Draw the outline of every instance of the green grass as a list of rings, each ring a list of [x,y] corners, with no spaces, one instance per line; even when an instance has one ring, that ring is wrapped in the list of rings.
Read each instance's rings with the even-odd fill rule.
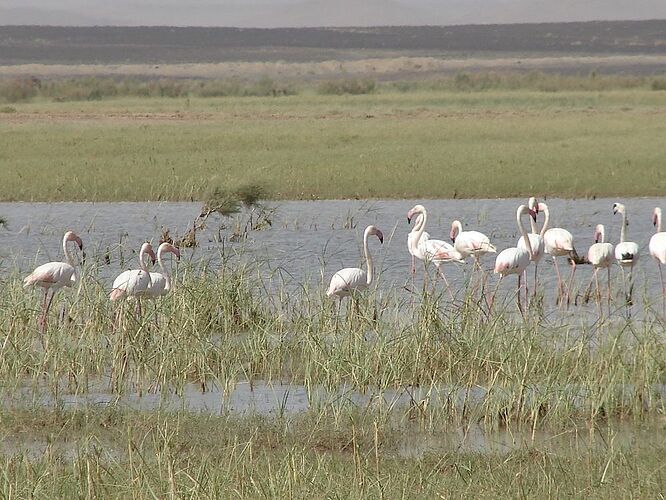
[[[662,195],[666,190],[666,180],[663,175],[666,92],[634,89],[598,92],[489,91],[472,93],[435,91],[389,92],[356,96],[299,95],[274,98],[249,97],[156,99],[127,98],[90,102],[59,103],[42,101],[12,104],[17,112],[0,115],[0,171],[4,172],[1,200],[57,201],[62,200],[198,200],[211,184],[228,185],[261,182],[275,199],[510,197],[532,194],[565,197]]]
[[[400,453],[400,443],[410,443],[403,430],[351,411],[339,423],[328,415],[314,413],[292,418],[216,417],[164,413],[144,414],[113,409],[89,411],[2,411],[3,433],[13,441],[24,437],[25,448],[4,449],[0,463],[0,490],[5,497],[28,498],[337,498],[533,497],[638,498],[660,497],[666,486],[666,472],[663,467],[664,439],[656,439],[664,430],[658,427],[646,429],[643,443],[626,446],[616,442],[617,430],[604,426],[578,430],[580,450],[565,450],[538,443],[505,453],[475,453],[433,449],[415,457]],[[585,443],[593,436],[599,445],[588,448]],[[436,442],[437,433],[430,433],[429,438]]]

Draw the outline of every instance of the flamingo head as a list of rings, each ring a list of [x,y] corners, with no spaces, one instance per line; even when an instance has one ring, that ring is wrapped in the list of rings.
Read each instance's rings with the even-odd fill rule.
[[[532,197],[529,198],[528,203],[528,208],[535,211],[538,215],[539,211],[539,204],[536,199],[536,198],[532,196]]]
[[[540,212],[545,212],[547,209],[547,205],[544,203],[537,203],[536,208],[536,210],[535,210],[537,214]]]
[[[602,224],[598,224],[595,228],[594,235],[594,239],[595,243],[599,243],[603,241],[603,237],[604,233],[605,230],[603,225]]]
[[[459,220],[453,220],[450,232],[450,237],[453,243],[455,243],[455,241],[458,235],[461,231],[462,226]]]
[[[150,256],[151,260],[151,264],[155,264],[156,260],[156,256],[151,245],[152,244],[145,242],[142,246],[140,252],[141,256],[146,255]]]
[[[160,246],[158,250],[158,253],[162,253],[167,252],[171,253],[178,259],[180,259],[180,252],[178,248],[171,244],[166,242],[165,242],[160,245]]]
[[[72,241],[76,243],[81,251],[83,251],[83,246],[81,238],[72,231],[67,231],[64,237],[64,241],[67,242]]]
[[[538,208],[537,209],[537,210],[534,210],[530,208],[529,210],[528,208],[528,213],[532,219],[536,222],[537,221]],[[536,206],[538,207],[538,205]]]
[[[384,239],[383,234],[379,229],[374,226],[369,226],[366,230],[367,235],[376,235],[380,242],[381,243],[383,244]]]
[[[614,203],[613,206],[613,213],[614,215],[618,213],[623,214],[625,213],[625,207],[623,204],[619,203]]]
[[[422,205],[416,205],[411,209],[409,210],[407,214],[407,218],[408,224],[411,223],[411,219],[413,218],[415,214],[421,214],[425,213],[425,207]]]
[[[659,222],[659,220],[661,217],[661,208],[657,207],[655,207],[652,218],[653,226],[657,227]]]

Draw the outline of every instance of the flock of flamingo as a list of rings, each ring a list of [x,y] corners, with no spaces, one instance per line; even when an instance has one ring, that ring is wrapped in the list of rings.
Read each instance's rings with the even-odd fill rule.
[[[534,262],[534,288],[536,292],[538,265],[544,254],[552,255],[558,281],[558,298],[569,301],[576,264],[581,261],[574,246],[572,233],[562,228],[549,228],[549,208],[531,196],[527,205],[520,205],[516,211],[516,222],[521,234],[516,246],[502,250],[495,259],[494,272],[499,275],[498,285],[489,302],[491,308],[499,284],[504,277],[515,274],[518,278],[517,297],[519,311],[523,313],[521,301],[521,276],[525,275],[525,300],[527,304],[528,296],[526,272],[531,262]],[[407,222],[416,221],[408,236],[407,245],[412,258],[411,270],[414,275],[416,259],[435,265],[449,292],[454,297],[442,268],[443,264],[451,262],[463,263],[471,255],[478,270],[483,273],[480,263],[481,257],[489,253],[496,253],[496,248],[483,233],[476,231],[464,231],[459,220],[452,221],[450,236],[452,244],[431,238],[426,231],[427,211],[423,205],[417,205],[407,212]],[[124,271],[113,281],[109,300],[116,301],[128,298],[136,299],[137,314],[141,316],[141,298],[153,299],[168,294],[172,286],[170,273],[163,263],[164,254],[171,253],[179,259],[179,249],[167,242],[160,244],[156,255],[149,243],[143,243],[139,253],[139,269]],[[631,272],[638,258],[639,246],[634,242],[626,241],[627,211],[624,205],[615,202],[612,213],[622,215],[620,242],[615,246],[605,241],[605,230],[602,224],[595,226],[594,241],[587,252],[587,261],[594,267],[593,280],[596,284],[597,302],[601,302],[598,272],[602,269],[608,269],[608,299],[610,308],[610,269],[615,262]],[[44,292],[38,324],[41,333],[45,331],[48,312],[56,292],[63,287],[70,287],[77,281],[76,266],[67,244],[73,242],[83,251],[82,239],[71,231],[67,231],[62,242],[65,262],[50,262],[39,266],[24,279],[24,287],[39,286]],[[363,243],[367,271],[360,268],[346,268],[334,273],[326,294],[341,299],[367,288],[373,281],[373,264],[368,245],[369,236],[376,236],[383,244],[383,233],[372,224],[364,230]],[[666,231],[662,231],[662,212],[658,206],[653,213],[653,221],[656,231],[649,241],[649,251],[657,262],[661,281],[663,308],[666,317],[666,286],[661,266],[666,263]],[[559,271],[556,257],[567,257],[573,267],[566,285]],[[147,256],[159,265],[161,273],[149,272],[146,261]],[[537,230],[537,217],[542,212],[545,218],[542,228]],[[527,232],[523,223],[524,216],[530,217],[531,233]]]
[[[572,234],[566,228],[548,228],[550,215],[548,205],[531,197],[526,205],[520,205],[516,212],[516,222],[521,234],[516,246],[502,250],[495,259],[494,273],[499,275],[497,286],[489,302],[491,310],[495,294],[503,278],[510,275],[516,275],[518,279],[517,295],[518,307],[522,315],[523,309],[521,301],[521,277],[525,275],[525,302],[529,301],[526,271],[532,261],[534,265],[534,289],[536,293],[538,265],[544,254],[552,255],[557,276],[558,298],[569,303],[576,264],[585,261],[579,257],[574,246]],[[486,234],[476,231],[463,231],[461,222],[457,220],[452,221],[450,236],[452,244],[431,238],[425,230],[427,219],[427,211],[423,205],[415,205],[407,214],[408,224],[416,217],[414,226],[407,239],[408,250],[412,257],[412,274],[415,274],[415,259],[434,264],[439,275],[444,281],[453,300],[453,295],[442,268],[443,264],[450,262],[464,263],[469,256],[473,257],[476,268],[482,272],[480,260],[483,255],[498,252]],[[624,272],[626,268],[631,272],[638,259],[639,247],[635,242],[626,241],[627,212],[624,204],[614,203],[613,214],[622,214],[622,221],[620,241],[616,246],[606,242],[604,225],[597,225],[594,234],[594,242],[588,250],[587,261],[595,268],[588,290],[596,283],[597,300],[600,305],[601,299],[598,272],[602,269],[608,270],[608,300],[610,309],[610,268],[616,261]],[[369,287],[373,278],[373,265],[368,246],[368,236],[375,235],[383,242],[382,232],[374,226],[368,226],[364,233],[363,245],[367,267],[367,272],[359,268],[346,268],[334,273],[326,295],[342,298]],[[656,207],[653,212],[653,223],[657,231],[650,239],[649,252],[657,261],[661,281],[663,309],[666,317],[666,286],[661,265],[666,263],[666,231],[662,231],[662,208]],[[573,267],[565,285],[558,267],[557,257],[566,257]],[[522,220],[526,216],[530,217],[531,233],[527,232]],[[537,217],[542,212],[545,219],[541,229],[537,230]]]

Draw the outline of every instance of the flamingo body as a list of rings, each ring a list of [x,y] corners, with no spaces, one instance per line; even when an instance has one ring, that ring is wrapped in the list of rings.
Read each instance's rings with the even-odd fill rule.
[[[24,288],[32,286],[38,286],[45,289],[50,289],[54,291],[66,286],[71,287],[75,282],[75,268],[67,262],[50,262],[39,266],[29,275],[24,280]]]
[[[638,258],[639,250],[638,245],[634,242],[621,242],[616,245],[614,252],[615,258],[621,266],[626,267],[630,267],[634,265]]]
[[[519,275],[529,266],[530,260],[529,252],[524,248],[513,247],[504,250],[499,253],[496,259],[494,270],[494,273],[499,274],[503,277],[513,274],[517,274]]]
[[[571,233],[563,228],[551,228],[546,231],[543,237],[545,252],[555,257],[562,256],[568,256],[575,251],[573,244],[573,237]]]
[[[136,297],[141,297],[145,295],[151,279],[151,273],[139,269],[137,270],[127,270],[120,274],[114,281],[112,287],[112,291],[110,295],[110,300],[117,300],[127,296]]]
[[[540,234],[534,233],[528,233],[527,235],[529,240],[532,251],[532,262],[538,263],[541,259],[543,255],[545,247],[544,241]],[[524,239],[521,235],[517,242],[517,247],[526,251],[527,247]]]
[[[329,287],[326,293],[328,297],[335,296],[341,298],[349,296],[354,292],[364,290],[368,287],[367,278],[367,273],[363,269],[357,268],[344,268],[333,275],[330,282]]]
[[[478,231],[459,231],[457,235],[454,238],[454,248],[465,258],[471,255],[480,256],[489,253],[496,253],[496,247],[490,243],[488,236]]]
[[[649,242],[649,251],[651,256],[655,259],[661,264],[666,264],[666,232],[658,232],[652,236]]]
[[[603,242],[605,243],[594,243],[588,250],[588,261],[592,264],[594,268],[605,268],[610,267],[615,260],[614,248],[612,244]]]

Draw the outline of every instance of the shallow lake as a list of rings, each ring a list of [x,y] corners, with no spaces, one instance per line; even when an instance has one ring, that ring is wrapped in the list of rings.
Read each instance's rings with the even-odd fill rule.
[[[352,201],[275,202],[267,204],[276,209],[271,218],[272,225],[262,230],[249,232],[246,238],[231,240],[229,228],[220,229],[220,225],[233,226],[235,220],[212,217],[207,221],[206,229],[197,233],[198,247],[183,250],[183,261],[209,261],[213,267],[222,255],[261,262],[263,275],[281,286],[298,287],[305,283],[325,289],[332,274],[339,268],[362,265],[362,233],[367,224],[375,224],[385,233],[384,246],[372,237],[370,248],[379,271],[379,291],[411,286],[410,257],[405,244],[410,228],[405,215],[417,200],[387,201]],[[162,228],[169,228],[173,237],[184,234],[200,211],[201,203],[152,202],[148,203],[0,203],[0,215],[8,220],[8,229],[0,230],[0,276],[6,276],[13,271],[27,273],[37,264],[62,258],[61,237],[66,229],[74,230],[83,238],[89,260],[100,263],[99,276],[110,283],[121,269],[136,268],[136,252],[143,240],[158,243]],[[634,198],[627,200],[602,199],[590,200],[547,199],[551,214],[551,227],[564,227],[572,233],[578,254],[585,255],[593,240],[594,225],[605,224],[607,241],[619,241],[621,216],[612,214],[613,201],[623,201],[627,207],[629,222],[627,237],[639,244],[641,252],[635,273],[635,293],[659,307],[660,290],[657,266],[648,253],[648,240],[654,232],[651,217],[654,206],[666,207],[666,198]],[[499,251],[515,245],[519,235],[515,220],[515,209],[524,199],[495,200],[421,200],[428,210],[427,230],[431,237],[448,241],[451,221],[459,218],[466,230],[474,229],[486,233]],[[458,294],[469,278],[472,267],[471,263],[464,265],[450,264],[442,266],[453,288]],[[553,303],[556,278],[551,257],[545,256],[539,265],[539,281],[548,290],[546,299]],[[591,265],[577,266],[575,286],[580,291],[587,287],[592,275]],[[508,301],[517,279],[510,277],[503,282],[500,295]],[[623,275],[618,266],[613,266],[613,285],[619,298]],[[483,267],[491,271],[494,255],[484,257]],[[422,281],[423,266],[417,264],[417,287]],[[571,268],[561,260],[560,268],[566,276]],[[248,213],[235,217],[243,225]],[[497,278],[489,277],[490,286],[494,286]],[[617,300],[616,307],[620,310],[622,300]],[[601,273],[603,287],[607,278]],[[540,213],[539,225],[544,221]]]

